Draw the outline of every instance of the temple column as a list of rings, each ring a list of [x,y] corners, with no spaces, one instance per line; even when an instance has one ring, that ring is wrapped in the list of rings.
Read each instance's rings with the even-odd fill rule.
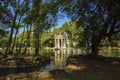
[[[64,47],[64,39],[62,39],[63,44],[62,45],[63,49]]]
[[[64,49],[64,39],[62,39],[62,43],[63,41],[62,46]]]
[[[61,39],[59,39],[59,46],[61,49]]]
[[[65,45],[66,43],[64,38],[64,42],[63,40],[64,44],[64,49],[66,46]]]
[[[56,39],[56,49],[58,46],[58,39]]]
[[[57,40],[58,43],[58,47],[57,45],[58,49],[60,47],[59,43],[60,45],[59,40],[58,38],[58,42]]]
[[[62,49],[62,39],[60,39],[60,46]]]
[[[57,48],[58,46],[58,38],[57,40]]]
[[[55,40],[55,49],[56,47],[56,43],[57,45],[56,41],[56,37]]]
[[[61,43],[62,42],[61,46],[62,45],[61,47],[63,48],[64,46],[63,45],[64,43],[62,38],[61,41],[62,39]]]
[[[58,46],[58,39],[56,39],[56,49]]]

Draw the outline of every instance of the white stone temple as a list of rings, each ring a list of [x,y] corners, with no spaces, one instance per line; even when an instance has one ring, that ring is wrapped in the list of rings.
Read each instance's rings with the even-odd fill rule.
[[[60,34],[61,35],[56,35],[55,33],[55,49],[66,48],[66,37]]]

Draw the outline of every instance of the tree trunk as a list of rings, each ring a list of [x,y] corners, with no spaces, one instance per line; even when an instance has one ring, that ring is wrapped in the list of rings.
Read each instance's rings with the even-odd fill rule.
[[[93,42],[91,46],[91,56],[95,57],[98,56],[99,47],[98,49],[99,46],[97,45],[100,43]]]
[[[101,42],[102,38],[99,36],[94,37],[92,39],[91,50],[91,54],[90,55],[94,58],[98,56],[99,48],[99,46]]]
[[[39,44],[39,40],[40,42],[39,37],[39,26],[36,26],[35,33],[35,56],[39,54],[39,46],[40,48]]]
[[[38,55],[39,53],[39,31],[36,35],[36,39],[35,46],[35,55]]]
[[[29,25],[28,24],[27,29],[27,39],[24,51],[23,53],[26,54],[28,46],[30,42],[29,38],[30,39],[31,28],[31,24],[30,27],[30,31],[28,31],[29,27],[28,29]]]
[[[16,31],[13,43],[11,51],[13,54],[14,46],[15,48],[16,38],[18,33],[19,25],[20,27],[20,22],[22,17],[20,17],[19,21],[18,26],[15,27],[17,27],[16,30]]]
[[[10,51],[11,44],[12,40],[12,36],[14,31],[14,26],[13,28],[12,26],[11,31],[7,45],[6,52],[5,51],[6,55],[5,53],[6,57],[7,55]]]
[[[12,42],[12,38],[13,34],[16,21],[18,11],[16,11],[15,14],[13,21],[11,30],[10,35],[8,41],[6,50],[5,55],[6,57],[8,53],[10,53],[11,44]]]
[[[9,51],[13,53],[14,48],[16,40],[16,35],[17,37],[18,29],[15,34],[14,41],[13,42],[12,49]]]
[[[21,51],[23,40],[24,35],[25,27],[24,28],[21,40],[19,48],[19,51],[17,52],[21,53]]]

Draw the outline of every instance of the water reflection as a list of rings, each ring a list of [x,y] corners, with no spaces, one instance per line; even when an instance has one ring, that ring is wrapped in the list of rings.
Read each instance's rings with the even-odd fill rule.
[[[43,52],[43,54],[50,56],[51,57],[51,61],[50,65],[46,66],[44,69],[44,70],[51,69],[57,69],[55,68],[60,69],[64,69],[66,65],[66,59],[71,55],[82,54],[86,54],[85,50],[83,49],[77,49],[65,48],[67,49],[54,50],[53,49],[52,54],[51,56],[51,52],[46,50],[43,51],[47,51],[46,53],[49,53],[47,54],[44,53],[46,52]],[[100,50],[99,55],[105,56],[108,57],[120,57],[120,48],[102,47]]]
[[[72,49],[69,48],[65,49],[55,50],[54,59],[54,68],[57,68],[61,69],[65,68],[66,64],[66,59],[71,55],[82,54],[82,51],[79,49]]]
[[[120,57],[120,48],[116,47],[102,47],[101,49],[100,47],[99,55],[105,56],[108,57]]]
[[[69,48],[65,49],[53,50],[53,55],[55,56],[49,56],[51,57],[51,61],[50,65],[46,66],[45,68],[41,69],[41,71],[44,70],[57,69],[64,69],[66,66],[66,59],[71,55],[80,54],[81,52],[81,50],[79,49],[72,49]]]
[[[62,49],[58,50],[55,50],[54,61],[54,66],[55,68],[59,68],[60,69],[65,67],[66,56],[67,54],[66,53],[66,49]]]

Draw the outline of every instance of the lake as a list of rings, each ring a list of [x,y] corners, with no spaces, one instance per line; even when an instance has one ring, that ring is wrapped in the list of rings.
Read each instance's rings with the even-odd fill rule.
[[[40,70],[40,71],[54,69],[64,69],[66,65],[66,60],[68,57],[68,56],[72,55],[83,54],[87,54],[88,50],[89,51],[91,50],[80,49],[82,48],[79,49],[67,48],[65,49],[56,50],[52,49],[44,49],[40,50],[40,54],[42,55],[49,56],[51,60],[51,63],[45,67],[42,67]],[[120,48],[116,47],[102,47],[101,49],[100,47],[99,55],[105,56],[108,57],[120,57]],[[29,55],[33,55],[34,51],[33,47],[32,49],[30,48],[31,49],[28,48],[27,52]],[[17,51],[19,50],[15,49],[14,52],[19,53]],[[3,51],[0,47],[0,52],[4,52]]]
[[[41,54],[44,55],[50,56],[51,60],[51,63],[45,67],[40,69],[41,71],[45,70],[56,69],[64,69],[66,66],[66,59],[71,55],[87,54],[86,51],[87,50],[79,49],[73,49],[67,48],[67,49],[53,50],[50,49],[41,51]],[[115,48],[111,47],[113,48],[109,47],[102,47],[101,49],[100,47],[99,55],[105,56],[108,57],[120,57],[120,48],[113,47]]]

